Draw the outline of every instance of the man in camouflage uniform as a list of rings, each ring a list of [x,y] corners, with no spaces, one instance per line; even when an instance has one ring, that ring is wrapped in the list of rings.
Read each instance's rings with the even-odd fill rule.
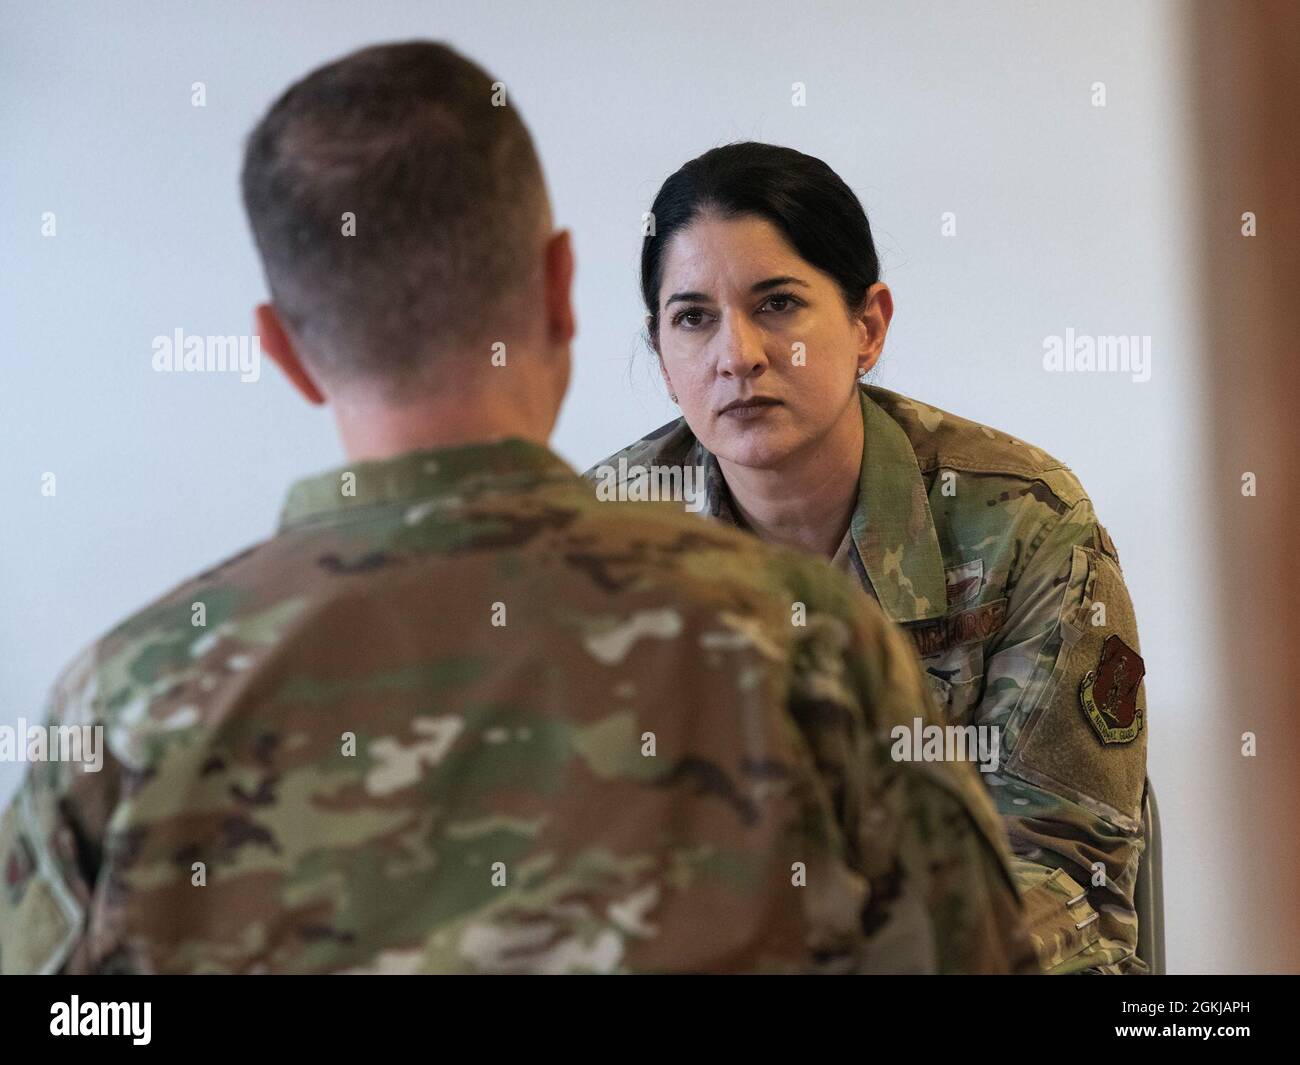
[[[0,821],[0,972],[313,972],[1030,971],[1035,967],[997,818],[970,764],[892,761],[890,729],[937,713],[910,649],[865,595],[831,567],[661,504],[604,503],[545,445],[568,378],[570,260],[566,234],[553,234],[532,143],[513,110],[491,108],[492,79],[448,48],[414,43],[366,50],[319,70],[284,94],[250,138],[243,190],[277,304],[259,309],[263,345],[306,396],[332,399],[351,463],[292,488],[276,535],[178,587],[121,625],[74,662],[53,690],[50,723],[103,729],[108,754],[99,773],[67,760],[36,764]],[[499,323],[505,361],[491,363],[493,327],[469,340],[475,320]],[[335,226],[344,210],[357,222],[353,244]]]
[[[1049,972],[1141,973],[1133,893],[1143,844],[1141,824],[1145,795],[1146,703],[1135,618],[1114,547],[1077,478],[1055,458],[1008,435],[878,387],[863,384],[860,389],[865,441],[857,504],[833,564],[851,572],[891,618],[910,634],[949,723],[998,726],[1002,740],[999,771],[982,776],[1009,833],[1015,870],[1041,964]],[[706,495],[701,512],[728,524],[743,526],[716,459],[680,418],[590,469],[586,476],[600,481],[603,471],[621,471],[628,480],[649,466],[699,468]]]

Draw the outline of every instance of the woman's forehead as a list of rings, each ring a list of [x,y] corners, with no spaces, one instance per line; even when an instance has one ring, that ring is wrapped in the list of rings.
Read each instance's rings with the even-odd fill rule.
[[[818,272],[799,255],[776,226],[759,216],[749,214],[726,219],[707,213],[674,234],[666,250],[663,289],[698,288],[702,285],[748,288],[755,282],[777,274],[793,274],[811,283]]]

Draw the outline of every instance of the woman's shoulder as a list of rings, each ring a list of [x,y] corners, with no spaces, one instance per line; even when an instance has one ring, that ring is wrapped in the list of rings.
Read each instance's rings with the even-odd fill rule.
[[[590,467],[582,476],[590,480],[612,475],[620,481],[627,479],[627,471],[635,467],[662,466],[681,466],[694,461],[692,453],[697,441],[683,417],[679,417],[615,452]]]
[[[999,476],[1024,482],[1038,482],[1050,489],[1066,507],[1072,507],[1088,497],[1074,472],[1063,462],[1041,448],[1008,433],[907,396],[873,385],[864,385],[864,391],[905,433],[914,451],[921,474],[927,475],[941,469],[965,473]]]

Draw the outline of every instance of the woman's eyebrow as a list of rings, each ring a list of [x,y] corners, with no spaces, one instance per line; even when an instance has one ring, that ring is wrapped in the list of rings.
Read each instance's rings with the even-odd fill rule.
[[[808,288],[812,288],[809,283],[791,275],[783,275],[766,279],[751,286],[751,293],[760,293],[780,286],[793,284]],[[712,302],[712,297],[697,291],[687,291],[672,294],[665,302],[665,308],[675,302]]]
[[[807,288],[811,287],[808,283],[796,277],[787,275],[774,277],[758,282],[751,287],[751,292],[758,293],[780,286],[794,284]]]

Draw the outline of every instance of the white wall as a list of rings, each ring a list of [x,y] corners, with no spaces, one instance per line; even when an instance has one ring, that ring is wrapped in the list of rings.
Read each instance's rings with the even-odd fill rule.
[[[692,2],[525,4],[226,2],[6,5],[0,20],[0,211],[6,280],[0,295],[0,484],[0,722],[39,713],[47,681],[79,646],[186,575],[268,533],[288,481],[342,461],[327,415],[301,405],[267,362],[261,381],[152,373],[150,339],[179,327],[198,334],[244,333],[264,286],[238,201],[241,140],[276,93],[310,68],[366,43],[420,36],[446,39],[504,79],[538,139],[560,220],[576,234],[580,326],[574,382],[554,443],[579,468],[674,416],[640,343],[636,274],[640,219],[660,181],[683,161],[716,144],[747,137],[788,144],[828,160],[864,199],[898,308],[878,383],[1007,430],[1046,448],[1075,467],[1118,545],[1139,614],[1152,710],[1151,765],[1165,816],[1170,968],[1212,972],[1248,965],[1249,947],[1229,909],[1236,872],[1212,861],[1233,817],[1215,809],[1211,784],[1223,740],[1214,733],[1213,615],[1205,593],[1199,358],[1190,266],[1196,222],[1191,213],[1182,27],[1174,4]],[[1120,375],[1047,374],[1041,367],[1043,338],[1065,332],[1152,336],[1153,377],[1142,385]],[[16,785],[19,766],[0,764],[0,798]],[[42,212],[57,212],[57,238],[40,236]],[[206,82],[207,107],[190,106],[192,82]],[[56,498],[39,493],[43,472],[58,474]],[[940,236],[940,216],[956,212],[957,236]],[[792,82],[806,83],[807,107],[791,106]],[[1106,83],[1106,107],[1092,106],[1093,82]]]

